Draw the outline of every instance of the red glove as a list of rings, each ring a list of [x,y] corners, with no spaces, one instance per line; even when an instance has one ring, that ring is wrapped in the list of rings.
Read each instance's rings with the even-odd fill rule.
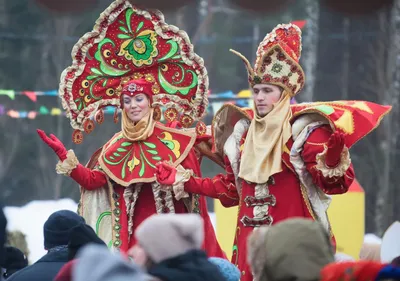
[[[162,184],[163,185],[172,185],[175,181],[177,171],[176,168],[164,162],[163,162],[155,164],[157,168],[156,171],[156,176],[158,183]]]
[[[50,137],[47,136],[45,132],[39,129],[37,129],[37,132],[42,140],[51,148],[52,148],[62,162],[63,161],[67,158],[67,151],[65,147],[61,141],[55,136],[52,134],[50,134]]]
[[[326,159],[325,161],[327,166],[331,168],[335,167],[339,164],[342,152],[345,144],[344,143],[344,135],[336,130],[330,137],[328,141],[327,147],[328,147],[326,155]]]

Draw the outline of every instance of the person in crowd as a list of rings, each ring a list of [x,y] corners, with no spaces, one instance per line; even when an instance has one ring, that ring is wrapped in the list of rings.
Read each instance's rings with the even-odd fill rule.
[[[44,247],[47,251],[47,253],[35,263],[13,274],[8,280],[13,281],[53,281],[53,280],[59,271],[68,261],[68,247],[70,232],[75,226],[85,223],[85,220],[77,214],[68,210],[61,210],[51,214],[43,226],[44,240]]]
[[[10,246],[6,246],[5,249],[4,263],[0,266],[4,269],[3,278],[7,279],[15,273],[20,270],[28,266],[28,260],[24,253],[20,250],[17,248]]]
[[[304,218],[291,218],[271,226],[263,226],[257,229],[249,236],[248,243],[248,261],[252,271],[255,281],[286,281],[290,280],[305,281],[318,281],[320,277],[320,272],[323,267],[334,262],[334,253],[329,234],[319,222]]]
[[[381,260],[381,244],[376,242],[364,242],[362,246],[359,254],[359,258],[362,260],[379,261]]]
[[[73,228],[70,233],[68,245],[68,258],[69,262],[64,265],[59,272],[53,281],[72,281],[72,270],[75,265],[78,262],[76,258],[78,251],[86,245],[91,244],[95,244],[107,247],[104,241],[100,239],[92,228],[88,225],[82,223]]]
[[[321,271],[320,281],[344,281],[348,280],[355,281],[368,281],[366,280],[377,281],[383,280],[387,281],[396,280],[400,280],[400,268],[394,265],[382,263],[377,261],[369,260],[360,260],[360,261],[333,263],[325,266]]]
[[[70,177],[81,186],[80,213],[92,228],[98,228],[97,233],[107,244],[111,243],[112,247],[125,252],[136,243],[134,233],[139,224],[152,214],[173,213],[195,213],[201,216],[204,222],[205,240],[203,247],[210,256],[226,257],[219,245],[209,216],[205,197],[184,192],[183,183],[189,179],[191,173],[186,173],[174,184],[173,191],[164,191],[155,178],[156,163],[166,160],[179,169],[188,169],[197,175],[201,175],[196,145],[203,140],[206,130],[204,123],[199,122],[196,129],[187,129],[196,121],[200,121],[205,114],[208,102],[208,76],[203,60],[195,53],[186,32],[166,23],[162,14],[144,10],[132,6],[128,0],[116,0],[102,13],[94,30],[82,37],[73,49],[73,63],[61,75],[59,96],[74,130],[73,139],[76,144],[83,142],[83,131],[90,133],[94,128],[94,119],[101,124],[104,119],[103,106],[115,107],[114,121],[118,124],[118,111],[121,110],[121,129],[100,149],[95,152],[86,167],[79,162],[73,150],[68,150],[56,136],[38,130],[39,137],[55,152],[60,161],[56,166],[57,173]],[[135,30],[137,37],[126,34],[122,30]],[[162,112],[161,108],[165,108],[165,124],[161,123]]]
[[[346,193],[355,177],[350,155],[349,148],[376,127],[382,118],[392,108],[365,101],[338,101],[292,104],[290,99],[300,93],[306,80],[301,66],[299,62],[302,48],[301,31],[295,24],[280,24],[263,38],[258,48],[254,68],[243,55],[234,51],[245,63],[247,69],[249,85],[253,93],[254,109],[239,108],[231,104],[224,105],[214,116],[212,126],[213,150],[224,162],[225,174],[219,174],[212,178],[202,178],[194,173],[184,185],[184,190],[189,193],[199,194],[217,199],[226,207],[239,206],[234,238],[232,261],[242,272],[241,281],[253,281],[246,259],[246,240],[254,229],[263,225],[272,225],[293,217],[303,217],[319,221],[331,235],[332,243],[336,244],[327,215],[327,210],[331,201],[330,195]],[[166,190],[190,171],[177,169],[164,161],[157,165],[157,180]]]
[[[238,268],[229,261],[225,259],[216,257],[210,257],[208,260],[215,265],[216,265],[226,281],[239,281],[240,279],[240,272]]]
[[[126,259],[127,258],[117,253],[114,254],[104,247],[100,245],[92,245],[94,244],[85,246],[79,253],[77,257],[78,261],[73,268],[73,281],[161,281],[147,274],[142,268]]]
[[[224,279],[217,266],[209,261],[205,252],[200,249],[204,239],[202,218],[194,214],[162,214],[152,216],[143,222],[138,228],[135,233],[138,243],[128,251],[134,262],[146,269],[149,274],[163,281],[183,281],[187,280],[196,281],[223,281]]]

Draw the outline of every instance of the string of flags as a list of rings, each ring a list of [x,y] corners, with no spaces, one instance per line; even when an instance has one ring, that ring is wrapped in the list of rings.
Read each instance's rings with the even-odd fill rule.
[[[226,103],[232,103],[240,107],[253,107],[252,94],[250,90],[243,90],[236,94],[232,91],[228,91],[215,94],[209,93],[209,112],[215,113]],[[0,104],[0,116],[8,116],[12,118],[23,118],[34,119],[42,115],[56,116],[65,115],[63,109],[55,107],[47,107],[43,105],[37,105],[39,109],[29,111],[7,108],[4,105]],[[17,91],[0,89],[0,96],[8,96],[11,100],[15,100],[16,96],[27,96],[32,102],[37,103],[37,96],[52,96],[54,97],[59,96],[57,90],[45,91]],[[105,114],[114,114],[115,108],[111,107],[106,107],[103,109]],[[296,103],[293,99],[291,103]]]

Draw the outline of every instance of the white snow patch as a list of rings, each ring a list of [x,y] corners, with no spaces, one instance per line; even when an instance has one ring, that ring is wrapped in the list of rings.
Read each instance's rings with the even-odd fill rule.
[[[69,210],[75,212],[77,211],[77,203],[70,199],[61,199],[63,200],[51,201],[33,201],[22,207],[5,207],[4,212],[7,219],[7,230],[12,231],[18,230],[26,235],[27,242],[30,253],[29,258],[30,263],[34,263],[44,255],[46,254],[44,247],[43,226],[45,222],[52,213],[61,210]]]

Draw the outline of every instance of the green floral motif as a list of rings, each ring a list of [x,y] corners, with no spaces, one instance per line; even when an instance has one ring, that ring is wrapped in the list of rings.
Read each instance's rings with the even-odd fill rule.
[[[122,32],[116,36],[120,39],[126,40],[121,44],[118,56],[124,56],[127,60],[132,61],[135,66],[139,67],[143,65],[150,65],[153,63],[153,59],[158,55],[157,42],[157,36],[154,30],[146,29],[142,30],[145,22],[140,22],[137,27],[135,31],[132,30],[131,23],[131,18],[134,12],[131,8],[126,11],[126,22],[122,24],[118,29]]]
[[[161,158],[158,154],[155,144],[151,142],[141,141],[136,143],[130,142],[122,142],[112,154],[106,152],[103,156],[103,160],[108,164],[114,166],[120,165],[122,162],[121,177],[123,179],[125,179],[127,175],[127,172],[131,173],[137,169],[140,169],[138,173],[141,178],[144,175],[146,170],[146,166],[151,166],[149,167],[155,168],[155,163],[161,160]]]
[[[159,66],[158,75],[159,81],[161,86],[167,93],[172,94],[180,93],[183,95],[187,95],[191,89],[197,86],[198,82],[198,77],[196,73],[192,70],[186,70],[182,65],[183,61],[168,64],[163,64]],[[173,65],[177,66],[179,70],[174,73],[173,77],[180,77],[180,79],[171,83],[167,81],[163,75],[163,71],[164,72],[168,71],[169,67]],[[187,73],[191,75],[191,82],[190,86],[180,87],[177,85],[181,84],[186,78]]]
[[[272,69],[271,70],[276,73],[280,73],[283,67],[281,64],[277,63],[275,63],[272,67]]]
[[[253,78],[253,82],[256,84],[260,84],[262,81],[262,79],[258,76],[254,76]]]

